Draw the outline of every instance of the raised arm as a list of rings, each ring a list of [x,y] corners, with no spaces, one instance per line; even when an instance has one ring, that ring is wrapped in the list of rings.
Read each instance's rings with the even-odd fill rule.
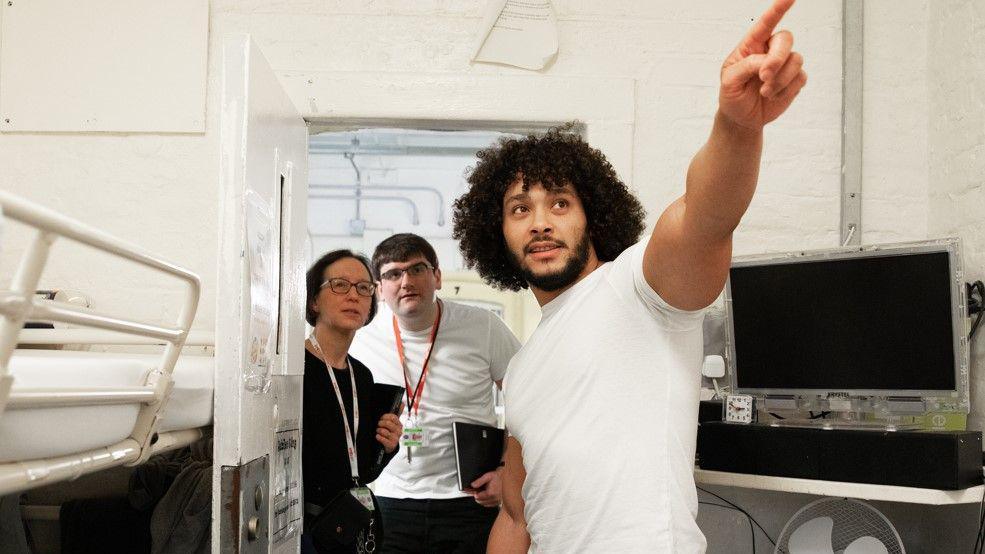
[[[694,157],[688,169],[685,194],[670,205],[659,218],[644,254],[644,275],[650,285],[672,306],[687,310],[705,307],[715,299],[724,286],[731,260],[732,234],[751,201],[757,183],[762,149],[762,128],[786,110],[806,83],[802,55],[792,51],[793,37],[789,31],[773,31],[795,0],[777,0],[759,19],[722,65],[719,104],[709,139]]]
[[[501,469],[502,493],[503,504],[491,530],[487,547],[487,554],[524,554],[529,550],[530,542],[524,518],[524,503],[521,492],[522,486],[526,476],[522,461],[522,453],[520,444],[514,437],[508,437],[504,457],[505,466]]]

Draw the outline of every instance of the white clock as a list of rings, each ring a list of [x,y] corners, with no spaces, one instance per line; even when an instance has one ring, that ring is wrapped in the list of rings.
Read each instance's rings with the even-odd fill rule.
[[[728,395],[725,399],[724,407],[725,411],[725,421],[732,423],[752,423],[755,419],[755,404],[754,397],[750,395]]]

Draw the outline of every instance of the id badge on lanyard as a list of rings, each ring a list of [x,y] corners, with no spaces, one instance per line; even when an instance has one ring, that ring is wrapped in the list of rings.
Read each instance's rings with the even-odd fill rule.
[[[367,510],[372,511],[374,510],[372,495],[369,488],[364,486],[350,488],[350,494],[360,502]]]
[[[428,445],[428,439],[426,431],[424,427],[419,421],[419,417],[408,415],[403,423],[402,445],[406,447],[424,447]]]
[[[412,449],[428,446],[428,431],[422,423],[420,416],[420,406],[429,368],[429,363],[440,325],[442,314],[442,304],[438,300],[438,312],[430,336],[430,343],[423,362],[421,374],[416,387],[412,388],[410,384],[410,374],[404,351],[400,330],[396,316],[392,318],[394,338],[401,366],[404,374],[407,399],[407,414],[402,418],[403,430],[401,445],[406,448],[408,464],[412,459]]]

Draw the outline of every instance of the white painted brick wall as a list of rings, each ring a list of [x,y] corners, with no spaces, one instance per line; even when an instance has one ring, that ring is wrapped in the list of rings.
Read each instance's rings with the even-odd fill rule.
[[[927,1],[913,0],[902,4],[891,2],[865,2],[864,77],[862,230],[864,243],[896,242],[927,239],[928,152],[927,73],[928,52],[927,31]]]
[[[648,209],[651,224],[666,205],[683,191],[683,177],[690,158],[707,137],[717,97],[719,64],[766,5],[761,1],[681,3],[636,1],[606,2],[556,2],[560,24],[560,54],[551,67],[540,73],[499,66],[468,64],[470,47],[482,2],[338,3],[322,5],[309,2],[213,2],[215,30],[251,32],[282,77],[300,109],[309,117],[352,116],[564,120],[579,117],[587,122],[589,139],[607,153],[622,177],[637,191]],[[811,81],[795,108],[769,131],[761,190],[737,236],[736,253],[831,246],[837,242],[840,147],[840,2],[801,2],[784,23],[797,34],[797,47],[808,59]]]
[[[706,137],[713,112],[718,65],[766,3],[759,0],[720,0],[693,4],[631,0],[603,3],[580,0],[556,2],[560,23],[560,53],[556,62],[543,72],[468,63],[469,50],[483,1],[364,2],[356,0],[330,2],[290,0],[270,2],[219,0],[211,3],[208,120],[206,136],[47,135],[9,134],[0,136],[0,159],[4,168],[3,187],[50,205],[187,265],[204,276],[205,294],[196,328],[212,328],[216,221],[218,40],[224,33],[246,31],[254,36],[304,115],[315,117],[357,116],[471,119],[585,120],[590,141],[605,151],[621,175],[641,195],[653,222],[665,205],[683,191],[683,175],[689,158]],[[801,2],[784,23],[798,34],[798,47],[807,57],[812,81],[790,114],[769,130],[761,190],[737,236],[737,252],[829,246],[836,242],[840,109],[840,2]],[[103,309],[126,308],[148,287],[155,292],[174,290],[165,282],[145,282],[124,272],[111,272],[79,253],[57,260],[45,276],[45,285],[81,284]]]
[[[1,134],[0,143],[0,187],[117,236],[198,273],[203,279],[203,294],[194,328],[213,330],[218,207],[217,162],[209,142],[204,136],[21,134]],[[65,240],[57,242],[39,285],[43,288],[73,288],[87,293],[98,310],[115,315],[129,315],[153,322],[173,321],[181,307],[182,286],[176,281]],[[11,222],[5,224],[0,270],[6,284],[27,242],[27,229]],[[163,313],[161,306],[171,306]]]

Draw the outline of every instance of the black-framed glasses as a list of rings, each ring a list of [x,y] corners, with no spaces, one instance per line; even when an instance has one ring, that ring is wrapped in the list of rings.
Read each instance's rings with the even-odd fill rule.
[[[419,277],[434,269],[429,263],[423,261],[404,269],[394,268],[382,273],[380,277],[382,281],[396,282],[402,279],[405,272],[412,277]]]
[[[375,293],[376,285],[369,281],[362,281],[354,283],[342,278],[331,278],[321,283],[321,288],[329,287],[332,292],[336,294],[343,295],[347,294],[352,287],[355,287],[358,295],[366,297],[371,297]]]

